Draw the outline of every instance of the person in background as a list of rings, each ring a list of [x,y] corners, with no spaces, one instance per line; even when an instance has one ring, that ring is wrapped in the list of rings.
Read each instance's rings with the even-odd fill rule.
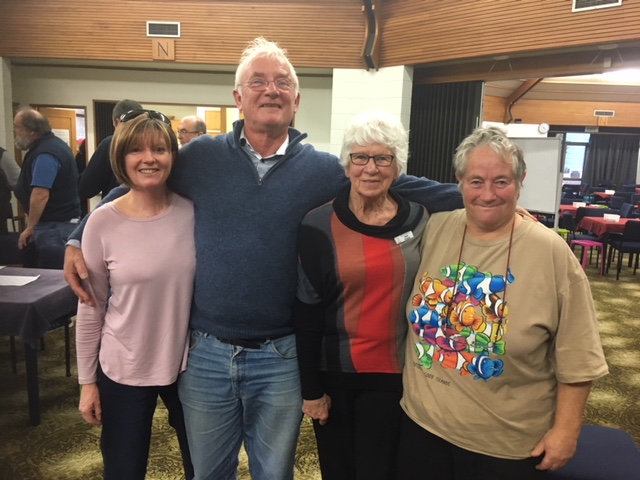
[[[182,117],[178,127],[177,134],[181,146],[184,146],[194,139],[207,133],[207,126],[203,119],[193,115]]]
[[[78,145],[78,149],[76,153],[75,158],[76,165],[80,178],[82,174],[86,168],[87,161],[86,156],[86,139],[80,139]],[[88,212],[88,202],[86,199],[81,201],[81,216],[84,217]]]
[[[192,331],[187,370],[180,376],[179,387],[196,479],[217,480],[235,478],[241,444],[245,444],[253,480],[292,480],[302,412],[302,402],[292,312],[297,286],[297,233],[301,220],[312,209],[331,200],[349,184],[338,158],[302,142],[307,136],[290,126],[300,103],[298,77],[283,48],[261,37],[252,41],[242,55],[236,74],[234,98],[245,119],[235,122],[233,131],[216,137],[205,135],[181,148],[170,185],[173,190],[193,200],[196,214],[196,280],[190,324]],[[397,193],[424,204],[428,210],[434,212],[463,206],[456,186],[401,174],[393,186]],[[89,278],[79,249],[69,244],[65,277],[82,301],[91,302],[78,277]],[[76,243],[82,234],[80,227],[70,239]],[[111,199],[127,190],[118,188],[112,192]]]
[[[414,477],[417,460],[428,454],[423,475],[440,480],[460,480],[470,478],[484,480],[545,478],[545,470],[558,470],[575,454],[583,412],[593,381],[607,374],[608,370],[600,341],[594,306],[587,276],[564,240],[553,231],[516,213],[516,206],[527,170],[521,149],[498,128],[478,128],[458,145],[453,164],[466,209],[431,216],[425,232],[422,260],[407,309],[410,330],[407,343],[402,406],[404,410],[398,462],[397,479]]]
[[[390,189],[406,165],[408,154],[408,134],[397,117],[381,112],[365,112],[354,119],[345,132],[340,157],[350,183],[334,200],[310,212],[304,219],[300,228],[298,245],[300,262],[297,299],[294,316],[304,413],[313,418],[322,476],[333,480],[389,480],[394,476],[401,414],[402,372],[406,334],[405,306],[420,262],[420,244],[428,216],[423,206],[408,201]]]
[[[64,260],[64,246],[68,237],[77,226],[80,215],[80,202],[77,189],[77,171],[73,153],[68,145],[52,133],[50,122],[39,112],[29,107],[18,110],[14,118],[14,133],[16,147],[25,152],[22,169],[15,190],[15,195],[27,215],[26,228],[21,232],[17,246],[22,250],[27,249],[35,255],[26,254],[25,266],[43,268],[62,269]]]
[[[21,169],[9,151],[1,147],[0,148],[0,170],[4,173],[6,180],[7,184],[12,191],[14,189],[18,181]]]
[[[109,192],[119,184],[117,179],[111,167],[109,155],[113,135],[109,135],[102,140],[90,159],[78,181],[78,190],[81,200],[85,201],[99,194],[104,198]],[[121,116],[128,111],[144,109],[141,104],[133,100],[126,99],[118,102],[112,110],[112,121],[115,129],[119,123]]]
[[[17,183],[20,173],[20,168],[10,153],[0,146],[0,234],[4,234],[8,233],[7,220],[12,219],[14,215],[11,201],[12,197],[12,193]]]
[[[192,202],[170,191],[166,184],[177,156],[178,144],[169,119],[157,111],[134,110],[123,115],[114,135],[111,147],[112,167],[118,181],[131,188],[127,194],[98,208],[89,218],[84,235],[83,252],[91,279],[88,285],[95,307],[81,302],[78,308],[76,338],[79,382],[82,386],[79,409],[84,419],[91,425],[102,425],[101,448],[104,464],[104,478],[108,480],[143,480],[146,474],[153,418],[159,395],[167,407],[170,423],[176,430],[187,479],[194,478],[177,385],[178,375],[185,369],[188,343],[188,322],[195,273],[194,216]]]
[[[76,165],[79,175],[83,175],[82,174],[86,168],[86,139],[81,139],[78,143],[78,149],[75,156]]]

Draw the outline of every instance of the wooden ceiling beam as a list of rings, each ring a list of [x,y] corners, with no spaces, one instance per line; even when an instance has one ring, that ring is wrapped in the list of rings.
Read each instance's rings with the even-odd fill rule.
[[[587,51],[569,52],[511,58],[507,55],[500,57],[457,63],[418,66],[414,66],[414,84],[429,84],[474,81],[529,79],[562,76],[596,74],[613,69],[630,68],[640,68],[640,47],[629,47],[605,51],[596,49]]]

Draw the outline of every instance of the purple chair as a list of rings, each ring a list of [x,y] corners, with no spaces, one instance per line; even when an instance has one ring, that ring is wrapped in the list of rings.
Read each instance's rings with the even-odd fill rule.
[[[640,452],[633,438],[626,431],[608,427],[589,425],[583,425],[579,439],[576,455],[561,469],[554,472],[548,472],[547,477],[552,480],[625,480],[640,479]]]

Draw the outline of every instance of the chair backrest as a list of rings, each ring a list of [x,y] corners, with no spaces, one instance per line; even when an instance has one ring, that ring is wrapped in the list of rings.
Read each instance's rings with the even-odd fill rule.
[[[579,207],[585,209],[583,216],[590,217],[603,217],[605,213],[612,213],[611,209],[601,208],[593,208]]]
[[[623,218],[630,218],[633,211],[633,205],[629,203],[623,203],[620,207],[619,211],[619,215]]]
[[[621,240],[624,242],[640,242],[640,221],[628,221],[625,226]]]
[[[616,196],[622,197],[626,203],[632,203],[631,200],[634,194],[635,194],[635,189],[632,193],[632,191],[617,191],[615,195]]]
[[[572,233],[576,232],[575,231],[576,225],[573,215],[568,212],[564,212],[560,217],[558,221],[558,227],[568,230]]]
[[[625,198],[622,196],[615,195],[610,198],[609,203],[610,208],[615,209],[619,209],[624,202],[625,202]]]
[[[584,182],[583,181],[580,185],[579,194],[581,196],[583,196],[587,194],[589,190],[589,184]]]
[[[562,192],[564,197],[567,198],[576,198],[578,194],[580,189],[580,185],[566,184],[562,186]]]
[[[560,199],[560,204],[563,205],[572,205],[576,200],[575,198],[571,197],[564,197]]]

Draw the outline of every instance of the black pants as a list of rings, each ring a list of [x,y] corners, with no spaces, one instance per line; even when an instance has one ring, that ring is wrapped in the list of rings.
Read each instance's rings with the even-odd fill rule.
[[[546,472],[537,470],[534,467],[541,462],[542,458],[529,458],[521,460],[512,460],[493,457],[476,453],[460,448],[433,434],[418,425],[403,412],[398,455],[398,462],[396,480],[407,480],[415,478],[441,480],[498,480],[502,479],[527,480],[539,480],[547,477]],[[491,432],[490,427],[487,433]]]
[[[395,469],[400,420],[402,411],[399,404],[402,394],[401,375],[397,375],[395,388],[376,389],[374,385],[345,388],[333,388],[325,384],[325,392],[331,397],[332,403],[327,424],[321,426],[314,420],[314,428],[318,445],[319,459],[323,479],[332,480],[391,480]]]
[[[104,480],[144,480],[146,473],[152,428],[152,422],[157,403],[158,395],[163,400],[168,412],[169,423],[176,431],[181,453],[186,479],[192,479],[194,475],[189,452],[182,408],[177,391],[177,383],[165,386],[140,387],[124,385],[111,381],[99,367],[98,380],[103,422],[101,440],[101,447],[104,465]]]

